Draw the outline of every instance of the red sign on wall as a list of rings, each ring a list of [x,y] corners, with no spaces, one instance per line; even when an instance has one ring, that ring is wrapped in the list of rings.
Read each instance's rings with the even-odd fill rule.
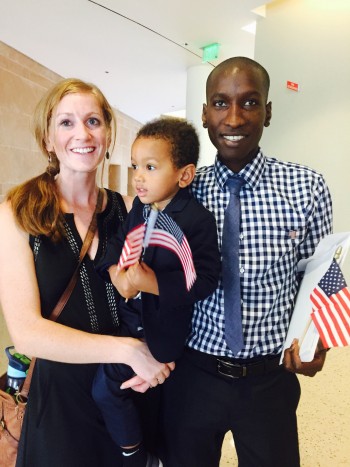
[[[299,85],[300,84],[291,81],[287,81],[287,88],[292,90],[294,91],[298,91],[300,90]]]

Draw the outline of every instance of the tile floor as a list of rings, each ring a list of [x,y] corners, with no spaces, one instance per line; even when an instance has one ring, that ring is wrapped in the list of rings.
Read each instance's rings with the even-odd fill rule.
[[[298,410],[298,416],[301,462],[301,467],[350,467],[350,347],[333,349],[328,353],[324,370],[313,378],[300,377],[302,395]],[[238,463],[230,435],[228,434],[225,439],[220,467],[237,467]]]

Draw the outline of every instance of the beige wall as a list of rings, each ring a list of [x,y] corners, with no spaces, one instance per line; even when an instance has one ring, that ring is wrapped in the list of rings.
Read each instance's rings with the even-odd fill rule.
[[[31,131],[31,120],[34,108],[36,104],[45,91],[58,81],[61,77],[0,41],[0,168],[0,201],[4,199],[6,192],[15,185],[43,171],[46,166],[46,161],[38,149]],[[108,164],[118,164],[117,170],[111,170],[112,174],[117,172],[118,177],[113,179],[113,187],[123,194],[127,193],[128,170],[130,163],[130,147],[136,132],[142,124],[115,109],[117,120],[117,144]],[[3,317],[0,310],[0,374],[4,371],[7,364],[3,350],[5,346],[10,344],[10,340]],[[107,163],[103,175],[103,186],[109,186],[108,168]]]
[[[269,128],[265,129],[261,145],[269,155],[289,161],[302,163],[315,169],[324,175],[332,194],[334,211],[334,232],[350,231],[350,186],[349,182],[350,164],[349,152],[350,142],[350,95],[349,91],[350,75],[350,63],[348,59],[350,47],[350,4],[341,0],[330,1],[306,0],[277,0],[267,6],[267,18],[259,22],[257,28],[255,58],[267,68],[271,77],[272,122]],[[343,266],[344,274],[350,283],[350,255],[348,255]],[[300,84],[300,92],[291,91],[286,88],[287,79]]]
[[[324,174],[332,194],[334,206],[334,232],[350,231],[350,160],[349,156],[350,138],[350,96],[349,92],[350,70],[349,52],[350,48],[350,1],[292,0],[278,0],[267,6],[267,18],[258,23],[257,29],[255,58],[266,67],[271,76],[272,125],[264,131],[262,146],[269,155],[293,162],[299,162],[312,167]],[[298,411],[298,418],[300,437],[301,465],[305,467],[337,467],[350,465],[350,444],[349,377],[350,347],[330,350],[324,370],[313,379],[299,377],[303,393]],[[350,254],[349,253],[342,268],[349,284],[350,282]],[[289,91],[286,87],[287,79],[300,84],[300,92]]]
[[[58,81],[60,77],[46,69],[30,59],[4,44],[0,41],[0,115],[1,119],[0,134],[0,194],[1,200],[8,189],[27,178],[35,175],[45,167],[45,161],[36,148],[34,138],[31,134],[31,116],[36,103],[44,92],[54,83]]]

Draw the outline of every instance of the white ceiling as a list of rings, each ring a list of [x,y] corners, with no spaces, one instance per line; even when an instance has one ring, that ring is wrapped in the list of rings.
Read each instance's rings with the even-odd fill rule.
[[[186,104],[186,74],[188,67],[202,64],[202,47],[215,42],[220,44],[219,59],[210,62],[213,66],[232,55],[254,56],[254,35],[241,28],[263,17],[251,11],[273,0],[182,0],[171,1],[161,0],[62,0],[58,1],[42,0],[0,0],[0,40],[55,72],[64,77],[78,77],[97,84],[113,106],[137,120],[143,122],[162,114],[184,109]]]

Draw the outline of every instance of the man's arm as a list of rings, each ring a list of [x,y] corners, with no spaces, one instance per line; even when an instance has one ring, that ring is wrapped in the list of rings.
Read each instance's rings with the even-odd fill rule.
[[[312,255],[320,240],[327,235],[332,233],[332,202],[329,190],[322,176],[319,176],[318,185],[313,189],[314,201],[314,208],[311,217],[310,225],[308,234],[305,240],[301,246],[301,257],[306,258]],[[302,362],[299,355],[300,347],[297,339],[294,339],[290,348],[286,349],[284,354],[283,363],[285,367],[288,371],[312,377],[323,368],[325,362],[327,349],[323,347],[321,340],[318,343],[313,360],[310,362]]]

